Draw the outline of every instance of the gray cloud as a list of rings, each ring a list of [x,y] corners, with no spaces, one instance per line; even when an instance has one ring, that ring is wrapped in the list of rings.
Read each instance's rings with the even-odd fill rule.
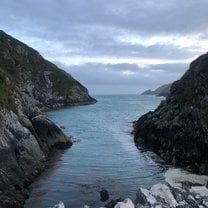
[[[90,64],[76,65],[67,67],[60,63],[56,63],[59,67],[63,68],[68,72],[83,83],[87,85],[90,91],[94,94],[99,94],[102,88],[102,93],[108,94],[117,93],[139,93],[147,89],[152,89],[156,88],[160,85],[170,83],[176,80],[181,76],[181,71],[182,73],[187,70],[187,66],[182,64],[167,64],[153,65],[147,68],[142,68],[134,64]]]
[[[184,72],[187,68],[186,62],[196,57],[206,49],[208,30],[208,15],[207,11],[208,5],[208,0],[170,0],[166,1],[162,0],[113,0],[92,0],[88,1],[84,0],[38,0],[34,1],[30,0],[1,0],[0,15],[0,28],[37,49],[46,57],[54,61],[63,62],[59,64],[86,85],[94,93],[107,91],[111,90],[121,93],[123,91],[135,93],[141,89],[158,87],[158,85],[178,79]],[[87,59],[85,64],[79,64],[70,67],[70,62],[63,61],[63,57],[73,59],[77,57],[100,58],[106,57],[115,59],[124,59],[126,62],[118,64],[112,63],[109,59],[109,64],[103,63],[89,63]],[[169,60],[161,64],[155,64],[147,61],[146,68],[139,67],[137,63],[132,61],[137,58],[152,59],[162,59]],[[167,63],[173,60],[174,64]],[[132,40],[132,37],[137,39],[137,41]],[[127,60],[131,59],[131,63]]]

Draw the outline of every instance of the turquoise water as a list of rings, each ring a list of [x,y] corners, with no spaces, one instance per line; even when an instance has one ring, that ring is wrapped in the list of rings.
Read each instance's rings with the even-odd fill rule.
[[[139,150],[135,147],[131,133],[132,127],[132,121],[136,119],[143,114],[154,109],[159,105],[161,98],[152,96],[124,95],[109,95],[111,96],[94,96],[98,100],[97,104],[86,106],[70,107],[54,111],[48,112],[47,116],[54,121],[57,125],[65,127],[64,132],[68,135],[72,135],[81,141],[74,144],[72,148],[68,149],[62,153],[57,153],[53,158],[49,165],[48,169],[43,173],[31,187],[30,193],[30,197],[26,202],[25,208],[44,208],[51,207],[61,200],[65,203],[66,207],[82,207],[86,204],[96,207],[104,205],[105,203],[100,202],[99,191],[103,188],[108,189],[111,199],[122,197],[130,197],[134,200],[138,187],[149,187],[158,182],[164,181],[164,168],[152,160],[145,151]]]

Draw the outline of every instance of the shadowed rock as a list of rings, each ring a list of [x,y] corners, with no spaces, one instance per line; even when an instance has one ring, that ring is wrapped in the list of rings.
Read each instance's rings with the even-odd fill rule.
[[[166,100],[161,102],[160,106],[153,112],[150,112],[142,116],[134,125],[134,140],[137,145],[143,146],[148,149],[153,151],[162,157],[167,162],[174,165],[178,165],[197,173],[208,174],[208,156],[207,152],[208,146],[208,54],[206,54],[201,56],[192,62],[189,69],[180,80],[173,83],[171,87],[170,93]]]
[[[107,201],[109,198],[109,194],[107,190],[104,189],[100,191],[100,200],[103,202]]]

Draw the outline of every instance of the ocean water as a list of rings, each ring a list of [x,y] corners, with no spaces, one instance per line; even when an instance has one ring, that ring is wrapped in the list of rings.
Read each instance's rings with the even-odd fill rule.
[[[162,98],[151,96],[127,95],[102,95],[94,97],[99,101],[94,105],[70,107],[58,110],[48,112],[47,116],[59,126],[65,126],[64,132],[68,135],[72,135],[80,141],[73,145],[70,149],[54,154],[46,170],[30,187],[30,198],[26,201],[25,208],[48,208],[62,200],[65,204],[66,208],[76,208],[81,207],[85,204],[95,207],[102,206],[108,202],[101,202],[99,192],[104,188],[109,191],[110,198],[109,200],[121,197],[129,197],[134,199],[136,192],[139,187],[149,188],[156,183],[164,181],[165,168],[149,156],[149,153],[134,146],[133,137],[130,133],[132,130],[132,122],[145,113],[156,108],[160,103]]]

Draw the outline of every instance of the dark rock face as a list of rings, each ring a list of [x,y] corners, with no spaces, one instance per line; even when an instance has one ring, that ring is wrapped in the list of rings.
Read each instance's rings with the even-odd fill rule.
[[[156,89],[152,91],[153,90],[146,90],[146,91],[141,94],[143,95],[151,95],[162,96],[167,97],[169,95],[170,91],[170,90],[172,83],[170,84],[163,85]]]
[[[28,197],[27,188],[41,172],[44,168],[45,164],[50,152],[55,149],[68,147],[72,145],[72,140],[65,135],[56,125],[42,114],[40,109],[45,110],[51,109],[67,105],[88,104],[96,102],[89,95],[87,89],[84,87],[70,75],[61,70],[53,64],[44,59],[38,52],[1,31],[0,32],[0,122],[0,208],[16,208],[23,207],[25,198]]]
[[[52,122],[44,116],[41,114],[32,119],[31,121],[34,128],[37,134],[40,139],[47,147],[49,149],[54,147],[59,148],[72,145],[72,141],[67,138],[65,134],[63,134],[63,133],[59,127],[58,127]]]
[[[201,56],[192,62],[189,69],[180,80],[173,83],[170,91],[170,95],[167,97],[166,101],[162,101],[159,107],[154,112],[150,112],[142,116],[134,125],[134,140],[137,145],[141,145],[155,152],[169,163],[187,168],[189,170],[203,174],[208,174],[208,152],[207,154],[208,146],[208,54],[206,54]]]

